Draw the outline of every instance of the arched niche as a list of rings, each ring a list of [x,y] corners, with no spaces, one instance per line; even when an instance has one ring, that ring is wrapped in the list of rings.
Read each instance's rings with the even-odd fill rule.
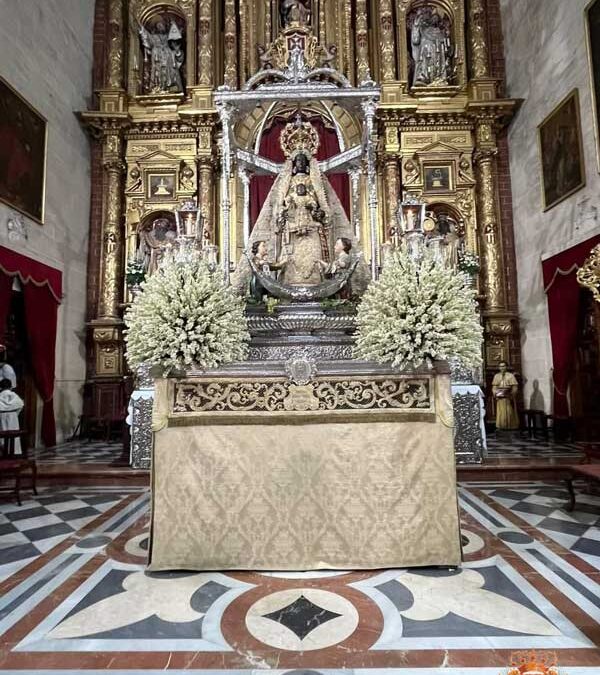
[[[170,2],[163,2],[141,7],[139,0],[130,4],[128,91],[140,103],[154,103],[158,101],[173,102],[182,102],[187,96],[187,89],[195,84],[195,45],[196,39],[195,22],[195,10],[191,4],[181,0],[174,0]],[[178,87],[173,86],[164,90],[157,90],[150,85],[151,65],[148,52],[144,47],[140,32],[141,27],[151,35],[161,34],[165,36],[175,64],[182,64],[177,70],[181,80],[181,91],[177,91]]]
[[[174,243],[177,231],[175,215],[172,211],[162,210],[153,210],[143,215],[137,228],[135,243],[135,251],[131,253],[129,260],[134,258],[143,262],[147,275],[154,272],[166,248]]]
[[[464,0],[400,0],[399,42],[403,47],[400,62],[401,78],[406,81],[408,90],[415,96],[448,95],[459,93],[466,86],[465,28]],[[447,47],[451,54],[451,62],[446,83],[443,78],[434,77],[437,58],[434,54],[431,64],[432,68],[431,78],[419,78],[420,83],[416,83],[414,78],[416,67],[415,60],[416,50],[413,46],[412,41],[417,16],[421,17],[418,38],[422,47],[425,37],[435,52],[436,44],[442,41],[442,35],[447,35],[449,43]],[[442,44],[440,50],[445,48]]]
[[[240,147],[253,152],[258,152],[263,133],[271,127],[273,119],[280,118],[292,118],[297,110],[297,106],[292,106],[281,103],[276,103],[269,106],[258,106],[248,115],[237,123],[235,130],[236,139]],[[303,106],[302,112],[305,117],[320,117],[326,127],[335,130],[341,151],[361,143],[362,128],[360,123],[355,117],[342,107],[336,104],[331,105],[326,102],[320,102]]]

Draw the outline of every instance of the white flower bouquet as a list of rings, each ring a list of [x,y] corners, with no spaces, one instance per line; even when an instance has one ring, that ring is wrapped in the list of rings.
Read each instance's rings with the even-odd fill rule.
[[[390,363],[395,367],[406,369],[454,357],[468,367],[481,364],[482,331],[475,300],[476,292],[469,288],[464,274],[457,274],[441,265],[429,254],[416,261],[403,252],[394,252],[384,268],[380,279],[369,286],[358,308],[357,319],[357,340],[355,350],[355,357],[382,363]]]
[[[249,336],[242,300],[235,295],[231,288],[226,286],[218,274],[211,274],[207,263],[199,257],[181,259],[171,255],[163,263],[158,270],[143,283],[141,292],[135,299],[125,315],[127,354],[127,359],[131,368],[135,369],[141,364],[160,365],[167,370],[189,366],[205,369],[245,358]]]

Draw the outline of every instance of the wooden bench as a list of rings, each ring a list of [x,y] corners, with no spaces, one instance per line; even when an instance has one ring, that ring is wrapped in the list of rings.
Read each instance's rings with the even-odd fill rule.
[[[600,444],[591,444],[584,446],[585,459],[582,464],[573,465],[569,467],[572,475],[566,479],[567,487],[569,494],[569,501],[565,508],[569,511],[573,511],[576,504],[576,495],[573,484],[573,481],[577,479],[584,479],[590,482],[600,482],[600,448]]]
[[[37,495],[36,483],[37,473],[37,469],[35,460],[29,459],[24,445],[22,442],[22,455],[15,454],[15,445],[16,439],[27,436],[27,431],[21,430],[19,431],[0,431],[1,454],[0,455],[0,478],[15,479],[14,487],[0,487],[0,490],[7,492],[14,495],[19,506],[21,506],[20,491],[21,487],[30,487],[35,495]],[[30,485],[22,486],[22,476],[29,473]]]

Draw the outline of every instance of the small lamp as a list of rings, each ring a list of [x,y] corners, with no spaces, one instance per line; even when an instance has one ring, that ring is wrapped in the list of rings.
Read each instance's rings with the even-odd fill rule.
[[[175,212],[178,238],[187,242],[199,240],[202,243],[201,232],[201,222],[202,218],[200,210],[194,201],[185,201]]]

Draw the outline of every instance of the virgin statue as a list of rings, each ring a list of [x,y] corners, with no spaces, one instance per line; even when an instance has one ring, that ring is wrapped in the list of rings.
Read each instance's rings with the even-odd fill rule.
[[[322,172],[315,156],[320,142],[318,133],[310,123],[298,120],[294,123],[288,123],[281,133],[280,142],[286,158],[283,168],[276,180],[263,206],[249,239],[249,250],[257,240],[265,243],[267,252],[265,258],[271,263],[271,269],[278,271],[277,281],[288,286],[316,286],[322,282],[335,257],[334,245],[338,239],[345,239],[360,261],[353,275],[353,288],[357,290],[366,286],[368,270],[362,258],[348,218],[333,188]],[[246,259],[243,255],[238,264],[233,282],[241,294],[247,289],[252,273]]]

